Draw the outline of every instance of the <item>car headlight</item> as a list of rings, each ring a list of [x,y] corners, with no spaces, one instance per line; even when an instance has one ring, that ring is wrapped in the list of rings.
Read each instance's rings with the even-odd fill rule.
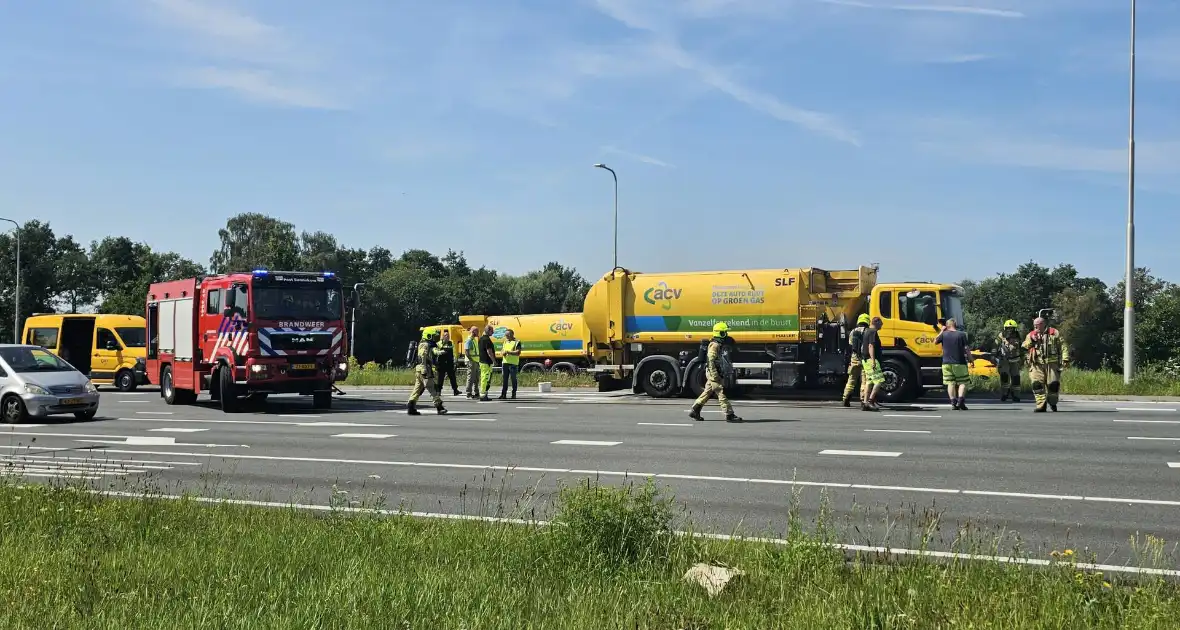
[[[91,380],[87,380],[85,387],[85,392],[92,394],[99,393],[96,387]]]
[[[346,362],[340,362],[337,367],[337,369],[341,372],[347,372],[349,368],[349,364]]]
[[[30,383],[25,383],[25,390],[28,394],[45,396],[50,395],[50,392],[46,389],[38,385]]]

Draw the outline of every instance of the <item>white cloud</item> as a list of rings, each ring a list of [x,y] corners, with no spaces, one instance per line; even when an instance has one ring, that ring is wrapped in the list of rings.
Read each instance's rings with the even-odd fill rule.
[[[693,73],[699,81],[758,111],[780,120],[798,125],[813,132],[847,143],[860,146],[857,136],[853,131],[843,126],[830,114],[798,107],[783,101],[773,95],[747,86],[720,68],[691,53],[678,43],[672,28],[660,18],[637,11],[635,4],[624,0],[596,0],[596,5],[604,14],[633,29],[649,32],[652,36],[651,53],[674,66]]]
[[[178,72],[186,85],[231,91],[252,102],[300,108],[335,109],[345,107],[339,98],[342,90],[329,88],[316,59],[279,27],[269,24],[226,3],[192,0],[147,0],[148,16],[158,23],[182,34],[180,38],[168,38],[166,46],[188,52],[191,59],[189,67]]]
[[[674,166],[662,160],[649,156],[637,153],[626,151],[613,146],[605,146],[600,148],[603,153],[613,154],[643,163],[656,166],[668,168],[674,168]]]
[[[816,0],[820,3],[834,5],[858,8],[894,11],[938,13],[945,13],[1003,18],[1022,18],[1026,15],[1019,11],[967,5],[953,4],[898,4],[876,3],[857,0]]]
[[[285,82],[278,81],[268,72],[237,68],[233,69],[213,67],[201,67],[185,74],[188,84],[198,87],[216,88],[231,90],[252,101],[289,107],[323,109],[343,109],[342,105],[328,98],[314,90],[297,87]]]

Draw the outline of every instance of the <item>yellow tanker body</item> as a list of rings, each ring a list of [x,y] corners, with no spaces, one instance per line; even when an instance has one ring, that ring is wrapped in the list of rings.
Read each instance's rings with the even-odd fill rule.
[[[502,349],[505,331],[511,328],[521,344],[521,370],[542,370],[551,369],[572,373],[591,364],[592,347],[582,313],[559,313],[555,314],[485,315],[464,315],[459,318],[460,324],[468,329],[473,325],[483,330],[486,325],[494,326],[493,341],[498,357],[502,359]]]
[[[595,371],[601,390],[629,386],[655,397],[700,393],[705,383],[700,349],[718,321],[726,322],[732,343],[726,345],[735,373],[732,385],[800,389],[842,385],[846,377],[849,352],[847,337],[860,313],[882,318],[881,340],[885,347],[883,399],[891,402],[916,399],[926,389],[941,386],[941,348],[931,342],[947,316],[962,322],[961,290],[954,285],[919,282],[877,284],[877,268],[863,266],[856,269],[831,271],[814,268],[797,268],[669,273],[639,273],[617,268],[594,284],[586,296],[583,313],[590,340],[594,340]]]

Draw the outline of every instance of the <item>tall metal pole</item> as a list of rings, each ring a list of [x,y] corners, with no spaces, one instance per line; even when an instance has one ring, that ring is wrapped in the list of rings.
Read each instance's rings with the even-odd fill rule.
[[[1135,368],[1135,344],[1134,329],[1135,320],[1134,305],[1134,219],[1135,185],[1135,72],[1136,5],[1135,0],[1131,0],[1130,45],[1129,154],[1128,161],[1129,169],[1126,247],[1125,307],[1124,312],[1124,384],[1130,384],[1134,376]]]
[[[614,257],[612,271],[618,267],[618,188],[617,175],[614,170],[604,164],[600,163],[593,166],[604,169],[610,172],[614,181]]]
[[[355,358],[355,338],[356,323],[360,302],[360,290],[366,283],[356,283],[353,288],[354,294],[354,298],[352,318],[349,336],[349,356]]]
[[[13,343],[19,344],[21,332],[20,327],[20,304],[21,282],[21,258],[20,235],[20,224],[13,220],[5,218],[0,218],[0,221],[10,222],[15,226],[14,233],[16,244],[16,262],[14,304],[14,339]]]

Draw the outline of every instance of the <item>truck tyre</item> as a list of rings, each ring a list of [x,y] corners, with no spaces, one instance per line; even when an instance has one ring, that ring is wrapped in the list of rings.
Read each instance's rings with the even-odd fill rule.
[[[880,397],[882,401],[889,403],[899,403],[908,402],[914,399],[916,376],[912,367],[905,361],[893,358],[883,360],[881,364],[885,377],[885,382],[882,386]]]
[[[651,361],[640,371],[640,381],[639,385],[647,395],[656,398],[668,398],[679,392],[680,388],[676,378],[676,371],[671,363],[664,361]]]
[[[704,392],[706,378],[704,366],[698,363],[691,368],[687,381],[686,386],[687,393],[691,395],[694,399],[700,396]]]
[[[313,408],[318,409],[331,409],[333,397],[330,391],[324,392],[313,392]]]
[[[218,377],[221,408],[224,413],[234,413],[238,411],[240,402],[235,391],[235,386],[233,382],[232,369],[227,366],[223,365],[217,370]]]
[[[161,373],[161,395],[167,405],[173,405],[178,404],[177,395],[173,382],[172,367],[166,366]]]
[[[128,369],[122,369],[116,375],[114,381],[115,385],[120,392],[130,392],[135,390],[137,386],[135,375],[133,371]]]
[[[527,363],[521,366],[520,371],[522,373],[544,373],[546,370],[543,364],[534,362],[530,362],[532,363]]]

